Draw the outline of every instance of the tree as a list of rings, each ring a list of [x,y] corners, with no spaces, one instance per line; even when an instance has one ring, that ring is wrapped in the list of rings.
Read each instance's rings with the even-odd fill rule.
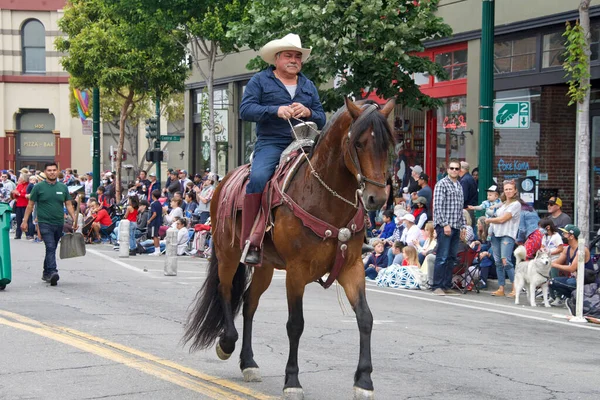
[[[569,89],[568,94],[571,99],[569,106],[576,102],[578,119],[577,126],[578,145],[576,161],[579,169],[577,185],[577,223],[586,242],[589,235],[589,165],[590,143],[589,121],[590,81],[591,76],[590,69],[590,57],[591,53],[590,46],[590,23],[589,12],[590,0],[581,0],[579,7],[579,20],[573,27],[567,21],[567,28],[564,34],[567,40],[566,44],[565,61],[563,66],[569,77]]]
[[[215,67],[217,62],[221,62],[227,55],[238,50],[236,45],[237,40],[228,34],[230,23],[241,20],[248,0],[171,0],[167,2],[160,0],[105,0],[119,5],[124,8],[153,16],[153,18],[160,19],[162,26],[166,27],[183,36],[177,43],[188,52],[189,61],[195,66],[206,83],[208,91],[208,130],[210,134],[210,165],[211,171],[217,171],[217,149],[215,137],[215,129],[214,96],[213,92]]]
[[[329,110],[338,108],[343,103],[343,96],[352,95],[360,97],[361,92],[375,90],[379,96],[387,98],[397,96],[400,103],[417,108],[437,106],[437,101],[422,94],[413,79],[413,74],[425,72],[442,78],[448,76],[441,66],[416,54],[424,50],[423,41],[448,36],[452,29],[434,14],[440,0],[392,0],[385,2],[378,0],[317,0],[310,2],[298,0],[257,0],[250,3],[242,21],[232,25],[227,37],[238,39],[238,45],[246,45],[256,51],[268,41],[292,32],[301,36],[304,46],[312,47],[311,57],[302,70],[319,86],[334,79],[340,82],[339,87],[321,90],[320,94],[325,108]],[[248,63],[248,69],[263,69],[266,65],[259,57]]]
[[[185,36],[162,25],[160,20],[147,13],[139,13],[134,9],[125,9],[105,0],[70,0],[64,11],[64,16],[59,22],[59,27],[67,36],[57,38],[55,43],[57,50],[68,54],[60,60],[63,67],[70,73],[72,86],[79,88],[100,87],[122,99],[119,112],[119,141],[117,155],[116,181],[117,201],[121,195],[121,164],[127,119],[136,103],[148,99],[150,95],[159,95],[164,98],[174,92],[182,91],[185,80],[189,71],[185,62],[185,49],[178,44],[185,40]]]

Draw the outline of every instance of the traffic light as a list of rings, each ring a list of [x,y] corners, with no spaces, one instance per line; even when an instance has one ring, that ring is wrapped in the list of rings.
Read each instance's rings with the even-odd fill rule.
[[[154,116],[150,118],[146,119],[145,124],[146,122],[146,138],[149,139],[156,139],[158,135],[157,124],[157,120]]]
[[[145,155],[145,160],[148,162],[162,162],[164,159],[164,152],[161,150],[154,149],[152,150],[148,150]]]

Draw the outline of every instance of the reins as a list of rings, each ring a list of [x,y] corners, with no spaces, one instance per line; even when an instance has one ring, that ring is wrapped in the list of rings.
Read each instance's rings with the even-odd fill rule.
[[[310,168],[312,174],[323,187],[335,197],[354,207],[355,209],[359,209],[362,198],[362,193],[365,188],[365,182],[380,187],[385,187],[385,183],[378,182],[363,176],[355,146],[350,146],[350,137],[352,132],[351,128],[355,121],[353,121],[348,132],[347,139],[346,139],[349,149],[351,159],[357,171],[356,178],[359,186],[355,192],[355,201],[353,202],[340,195],[326,184],[312,165],[310,158],[306,153],[302,147],[300,149]],[[367,116],[380,107],[375,104],[369,104],[367,109],[359,116],[357,120]],[[292,124],[290,119],[288,119],[288,123],[290,126],[295,139],[299,140],[293,125]],[[307,126],[318,134],[320,133],[311,126]],[[300,122],[305,122],[297,118],[293,117],[292,118]]]

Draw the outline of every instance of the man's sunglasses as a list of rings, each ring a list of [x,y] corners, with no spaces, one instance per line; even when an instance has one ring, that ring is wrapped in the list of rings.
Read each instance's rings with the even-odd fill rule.
[[[549,206],[553,206],[557,204],[554,202],[549,201],[547,204]]]
[[[448,167],[448,170],[460,170],[460,167]]]

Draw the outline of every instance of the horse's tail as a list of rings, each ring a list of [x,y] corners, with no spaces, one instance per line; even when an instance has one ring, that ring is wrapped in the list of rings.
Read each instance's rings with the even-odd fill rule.
[[[188,317],[186,328],[182,341],[185,345],[185,343],[191,342],[190,351],[207,348],[211,346],[224,330],[225,316],[223,312],[221,296],[219,290],[220,281],[218,274],[218,262],[213,245],[207,277],[201,289],[199,290],[193,303],[194,305],[192,310]],[[245,265],[240,263],[235,274],[232,282],[231,301],[232,312],[234,317],[238,314],[242,304],[242,298],[246,287],[247,279],[247,269]]]

